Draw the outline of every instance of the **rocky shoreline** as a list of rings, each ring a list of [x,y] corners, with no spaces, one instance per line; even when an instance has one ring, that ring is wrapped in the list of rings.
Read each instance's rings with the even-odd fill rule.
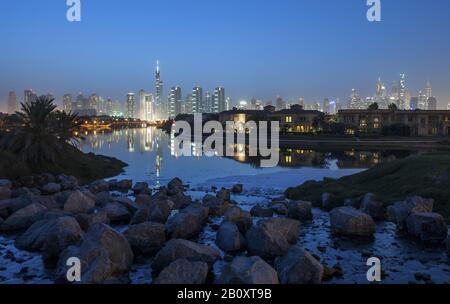
[[[441,215],[433,212],[433,200],[416,197],[407,198],[386,209],[368,193],[361,202],[347,201],[344,207],[328,210],[328,194],[323,194],[323,210],[315,209],[310,202],[288,200],[282,196],[268,195],[258,204],[242,205],[246,192],[240,184],[228,189],[208,189],[193,199],[192,190],[178,178],[171,180],[166,187],[151,190],[147,183],[134,183],[130,180],[97,181],[80,187],[75,177],[44,174],[28,187],[6,180],[0,180],[0,230],[3,237],[0,242],[0,260],[16,265],[13,269],[0,266],[0,283],[66,283],[67,260],[74,256],[82,261],[82,283],[103,283],[201,284],[206,283],[233,284],[317,284],[327,282],[353,282],[364,283],[364,279],[352,279],[368,271],[364,263],[360,267],[350,264],[354,253],[365,259],[381,255],[388,259],[387,252],[360,251],[360,244],[380,243],[387,248],[404,240],[409,244],[403,246],[404,257],[391,264],[405,265],[405,271],[414,271],[415,282],[430,282],[449,283],[450,277],[448,227]],[[425,269],[439,268],[437,278],[427,273],[415,271],[408,263],[415,259],[422,260]],[[385,243],[393,234],[395,238],[390,245]],[[349,273],[350,266],[358,268]]]

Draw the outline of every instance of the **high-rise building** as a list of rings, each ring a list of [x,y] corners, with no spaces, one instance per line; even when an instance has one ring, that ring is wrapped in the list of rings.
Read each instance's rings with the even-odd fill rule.
[[[108,98],[106,102],[106,107],[105,112],[106,110],[106,115],[111,116],[113,116],[114,108],[114,104],[112,98]]]
[[[298,103],[301,107],[302,106],[303,109],[305,109],[305,101],[304,97],[300,97]]]
[[[192,93],[191,99],[192,113],[202,113],[203,97],[203,90],[201,87],[197,86],[193,88]]]
[[[76,109],[73,109],[79,111],[83,110],[87,108],[86,105],[86,99],[83,94],[84,93],[79,93],[79,94],[76,99]]]
[[[433,97],[432,88],[430,81],[428,79],[425,90],[425,95],[427,99]]]
[[[426,110],[428,107],[427,103],[428,99],[423,91],[419,91],[418,100],[418,108],[422,110]]]
[[[437,100],[436,98],[432,96],[433,97],[428,98],[428,102],[427,100],[428,106],[428,110],[437,110]]]
[[[94,93],[95,94],[90,95],[89,99],[89,103],[88,106],[89,110],[94,111],[97,113],[99,112],[99,100],[100,100],[98,95]]]
[[[135,105],[135,94],[133,93],[129,93],[127,94],[126,105],[126,112],[125,117],[129,119],[133,119],[137,117],[135,117],[136,112]]]
[[[331,113],[330,102],[329,98],[325,98],[323,104],[323,112],[329,114]]]
[[[73,110],[73,99],[72,94],[65,94],[63,97],[63,107],[64,111],[68,112],[72,112]]]
[[[447,110],[450,110],[450,103],[448,103],[447,108]]]
[[[351,95],[349,96],[348,103],[348,108],[351,109],[365,109],[365,106],[360,96],[355,89],[352,89]]]
[[[285,103],[282,97],[281,96],[277,96],[276,101],[276,106],[277,110],[281,110],[285,109]]]
[[[411,97],[410,102],[410,109],[413,110],[419,109],[419,97]]]
[[[155,83],[156,93],[155,98],[156,114],[156,118],[159,120],[163,120],[167,118],[168,111],[166,103],[164,99],[164,91],[163,82],[161,79],[161,72],[159,64],[159,61],[157,61],[156,71],[155,76]]]
[[[182,110],[182,96],[181,87],[179,86],[175,86],[171,88],[171,89],[169,97],[169,116],[170,118],[174,118],[180,114],[181,114]]]
[[[37,100],[37,94],[32,90],[25,90],[24,93],[24,102],[25,104],[29,104]]]
[[[146,94],[145,97],[145,120],[148,121],[154,121],[154,98],[153,94]]]
[[[399,101],[398,105],[399,109],[408,109],[409,107],[409,100],[407,94],[408,96],[406,85],[406,76],[403,72],[401,75],[400,73],[399,90]]]
[[[11,91],[8,95],[8,112],[9,114],[13,114],[17,112],[19,110],[18,107],[18,103],[17,96],[15,92]]]
[[[206,91],[204,96],[202,108],[202,112],[205,113],[212,113],[212,103],[213,105],[212,97],[209,91]]]
[[[227,110],[226,100],[225,93],[225,89],[222,87],[217,87],[216,89],[215,87],[214,93],[212,107],[211,112],[214,113],[219,113]]]

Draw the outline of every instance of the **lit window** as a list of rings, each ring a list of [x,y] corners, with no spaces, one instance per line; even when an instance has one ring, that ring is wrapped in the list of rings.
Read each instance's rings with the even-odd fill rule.
[[[292,116],[286,116],[285,122],[288,123],[292,123]]]

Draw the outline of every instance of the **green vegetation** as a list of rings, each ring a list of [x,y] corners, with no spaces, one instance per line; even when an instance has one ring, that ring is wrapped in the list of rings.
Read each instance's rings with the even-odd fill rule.
[[[13,131],[0,135],[0,178],[18,179],[25,176],[34,174],[45,173],[73,175],[83,182],[87,182],[121,173],[126,164],[116,159],[92,154],[83,154],[77,147],[81,139],[76,131],[79,126],[76,115],[57,110],[52,100],[43,96],[28,104],[22,104],[21,112],[17,113],[17,124]]]
[[[450,154],[436,153],[417,156],[413,156],[403,159],[379,165],[364,172],[336,180],[326,179],[321,182],[312,181],[294,188],[289,188],[286,192],[286,196],[291,199],[299,199],[311,201],[318,207],[321,203],[322,193],[329,193],[331,196],[331,205],[335,207],[343,205],[346,199],[361,199],[365,194],[370,192],[375,194],[377,199],[388,205],[404,199],[409,196],[417,195],[422,197],[435,199],[435,208],[436,212],[441,213],[448,221],[450,218],[450,178],[449,174],[450,162]]]

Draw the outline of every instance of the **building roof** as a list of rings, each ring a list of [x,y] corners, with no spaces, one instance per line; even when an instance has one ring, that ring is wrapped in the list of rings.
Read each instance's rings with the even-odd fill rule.
[[[387,114],[391,113],[396,114],[450,114],[450,110],[419,110],[421,109],[413,110],[398,110],[380,109],[376,110],[360,109],[344,109],[338,111],[338,114],[370,114],[368,113],[375,114]]]

